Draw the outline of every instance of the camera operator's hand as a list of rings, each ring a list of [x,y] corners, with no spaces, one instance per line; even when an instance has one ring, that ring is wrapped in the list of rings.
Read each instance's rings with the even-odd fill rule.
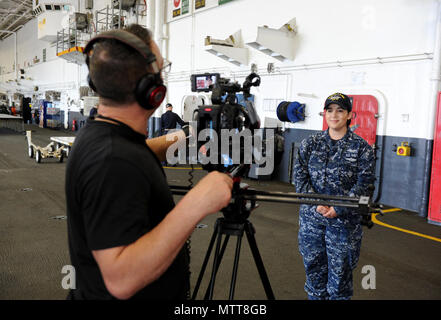
[[[181,201],[180,205],[188,206],[188,210],[201,214],[202,218],[209,214],[217,212],[229,204],[231,197],[231,192],[233,185],[233,181],[231,177],[226,174],[214,171],[205,176],[194,188],[190,190],[187,194]]]

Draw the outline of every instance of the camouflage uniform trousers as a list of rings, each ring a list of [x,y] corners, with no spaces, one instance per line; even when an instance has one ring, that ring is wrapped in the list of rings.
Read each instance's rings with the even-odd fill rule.
[[[360,252],[362,235],[362,226],[359,224],[351,224],[343,223],[338,219],[328,219],[315,212],[315,206],[308,209],[310,210],[301,210],[299,219],[300,227],[298,235],[299,249],[302,256],[306,274],[305,290],[310,300],[347,300],[351,298],[353,294],[353,284],[352,273],[358,262]]]

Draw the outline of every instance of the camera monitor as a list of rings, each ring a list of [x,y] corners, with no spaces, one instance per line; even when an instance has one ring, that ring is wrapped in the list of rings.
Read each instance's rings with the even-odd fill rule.
[[[211,91],[210,86],[212,85],[214,86],[219,79],[221,74],[217,73],[207,73],[205,74],[199,74],[191,75],[192,92],[206,92]]]

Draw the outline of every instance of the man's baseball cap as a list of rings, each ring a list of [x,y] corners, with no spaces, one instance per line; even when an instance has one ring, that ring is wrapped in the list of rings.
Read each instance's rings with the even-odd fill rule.
[[[347,95],[340,93],[334,93],[327,98],[325,102],[324,109],[327,109],[330,104],[336,104],[340,106],[342,108],[350,112],[352,111],[352,104],[350,99]]]

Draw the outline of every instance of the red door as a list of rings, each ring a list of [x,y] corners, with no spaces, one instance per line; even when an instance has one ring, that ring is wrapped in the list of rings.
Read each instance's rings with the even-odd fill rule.
[[[348,95],[352,101],[353,109],[352,107],[353,117],[350,126],[356,134],[360,136],[368,142],[372,147],[376,141],[377,121],[378,107],[378,103],[377,99],[373,96],[369,95]],[[325,117],[323,117],[323,130],[326,130],[328,128]]]
[[[428,221],[432,223],[441,225],[441,92],[439,92],[438,95],[437,113],[434,138],[433,145],[432,164],[431,181],[429,201],[428,216]]]

